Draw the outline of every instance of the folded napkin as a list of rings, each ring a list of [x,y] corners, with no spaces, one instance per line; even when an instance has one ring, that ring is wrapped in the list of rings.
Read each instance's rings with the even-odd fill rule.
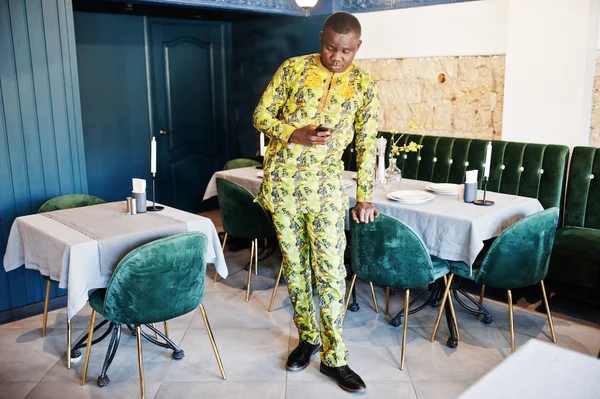
[[[132,192],[139,193],[145,193],[146,191],[146,181],[145,179],[133,178],[132,181],[132,185],[133,187]]]
[[[470,171],[466,171],[466,175],[465,184],[472,183],[477,183],[478,171],[479,170],[468,170]]]

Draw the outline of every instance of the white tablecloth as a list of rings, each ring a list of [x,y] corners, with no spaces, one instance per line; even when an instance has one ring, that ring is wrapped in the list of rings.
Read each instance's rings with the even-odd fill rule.
[[[7,272],[23,265],[27,268],[37,270],[59,283],[59,288],[68,288],[68,319],[72,318],[76,313],[84,307],[88,299],[88,291],[99,288],[107,288],[111,275],[101,275],[100,259],[97,241],[70,227],[40,214],[18,217],[12,225],[4,258],[4,267]],[[160,214],[185,222],[188,231],[196,231],[204,233],[209,241],[206,257],[207,262],[214,264],[219,274],[226,279],[228,271],[216,229],[210,219],[166,206]],[[125,213],[125,202],[120,202],[122,210]],[[132,215],[131,219],[134,223],[136,215]]]
[[[476,383],[458,398],[463,399],[506,399],[510,398],[545,399],[595,399],[600,398],[600,360],[574,351],[562,348],[557,345],[535,339],[532,339]]]
[[[484,245],[483,241],[497,236],[515,222],[529,215],[544,210],[538,199],[497,193],[488,192],[486,198],[495,202],[494,206],[479,206],[459,200],[457,196],[435,195],[434,199],[426,203],[411,205],[389,200],[384,189],[376,186],[373,196],[373,202],[380,212],[401,220],[414,230],[423,240],[430,254],[445,259],[459,261],[472,265]],[[257,193],[262,180],[256,174],[260,171],[253,167],[216,172],[209,182],[204,198],[206,199],[216,195],[216,178],[220,177],[234,182],[248,189],[253,194]],[[352,207],[356,201],[356,184],[353,178],[354,172],[344,171],[343,181],[354,182],[347,190]],[[406,179],[402,179],[401,188],[405,190],[424,190],[428,182]],[[480,190],[479,199],[483,195]]]

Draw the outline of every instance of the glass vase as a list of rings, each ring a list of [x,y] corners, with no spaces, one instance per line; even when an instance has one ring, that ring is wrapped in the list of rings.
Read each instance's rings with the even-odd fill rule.
[[[395,158],[391,157],[389,159],[389,165],[385,172],[385,188],[386,192],[391,192],[400,190],[401,182],[401,170],[397,166]]]

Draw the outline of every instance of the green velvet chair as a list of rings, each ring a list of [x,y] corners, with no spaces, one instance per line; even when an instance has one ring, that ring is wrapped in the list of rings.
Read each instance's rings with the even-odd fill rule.
[[[409,227],[400,221],[384,214],[380,214],[371,224],[351,222],[351,245],[352,267],[354,273],[347,296],[345,308],[347,309],[351,293],[357,277],[370,283],[373,297],[376,306],[376,299],[373,289],[373,284],[400,289],[405,289],[404,316],[400,369],[403,370],[404,366],[410,297],[410,289],[426,286],[445,276],[449,273],[449,262],[429,255],[423,242]]]
[[[252,240],[246,292],[246,301],[249,301],[250,293],[252,267],[254,263],[255,274],[258,274],[258,238],[265,238],[269,240],[275,240],[276,236],[271,219],[269,215],[259,202],[255,202],[255,196],[244,188],[228,180],[221,178],[217,178],[216,182],[221,215],[223,225],[226,235],[231,235],[238,238]]]
[[[38,213],[69,209],[106,203],[103,199],[91,195],[81,194],[69,194],[55,197],[47,201],[39,208]],[[47,325],[48,307],[50,295],[50,291],[52,280],[47,276],[43,276],[46,281],[46,289],[44,306],[42,332],[42,337],[45,337],[46,333]],[[67,368],[71,369],[71,328],[70,321],[67,321]],[[55,280],[54,282],[58,284]]]
[[[572,153],[567,190],[564,215],[564,225],[557,231],[547,279],[573,287],[579,299],[600,303],[600,237],[600,148],[579,146],[574,148]]]
[[[262,165],[261,163],[253,159],[243,158],[237,158],[229,161],[224,165],[223,170],[228,170],[249,167],[254,167]],[[226,232],[222,244],[222,249],[224,252],[228,236]],[[219,274],[215,271],[213,281],[216,282]]]
[[[253,167],[262,165],[261,163],[253,159],[243,158],[238,158],[229,161],[224,165],[223,169],[226,170],[241,168],[249,167]]]
[[[554,207],[526,217],[513,224],[495,240],[479,264],[474,265],[471,275],[469,265],[462,262],[450,261],[450,281],[454,274],[490,287],[507,289],[511,352],[515,351],[515,344],[513,318],[512,289],[527,287],[540,283],[542,290],[542,295],[550,328],[552,341],[556,342],[555,334],[543,280],[547,275],[549,261],[559,217],[559,209]],[[445,291],[430,342],[434,341],[437,330],[442,314],[445,301],[448,297],[449,284]]]
[[[106,289],[95,290],[90,296],[89,301],[92,311],[84,365],[82,375],[81,385],[85,384],[93,336],[96,314],[99,313],[115,327],[115,334],[119,332],[121,325],[135,326],[137,344],[141,397],[145,398],[142,346],[142,336],[152,341],[141,329],[142,324],[150,327],[152,323],[170,319],[186,314],[199,307],[203,318],[222,377],[226,378],[218,350],[202,303],[205,287],[206,259],[206,249],[209,241],[203,233],[191,232],[166,237],[141,246],[128,253],[119,263],[113,272],[109,285]],[[178,350],[180,355],[174,359],[183,359],[183,352],[167,338],[156,329],[151,328],[170,344],[160,345]],[[117,349],[110,344],[107,359],[112,360]],[[106,367],[103,371],[104,377],[106,372]]]

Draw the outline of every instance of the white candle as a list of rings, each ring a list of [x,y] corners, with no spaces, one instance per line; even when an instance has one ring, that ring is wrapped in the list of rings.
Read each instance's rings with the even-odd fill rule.
[[[151,172],[152,174],[156,174],[156,143],[154,135],[152,138],[151,145]]]
[[[491,162],[492,148],[492,144],[490,141],[487,146],[486,157],[484,173],[484,178],[489,178]]]
[[[264,133],[261,132],[260,135],[259,141],[260,151],[260,155],[263,156],[265,155],[265,146],[264,137]]]

